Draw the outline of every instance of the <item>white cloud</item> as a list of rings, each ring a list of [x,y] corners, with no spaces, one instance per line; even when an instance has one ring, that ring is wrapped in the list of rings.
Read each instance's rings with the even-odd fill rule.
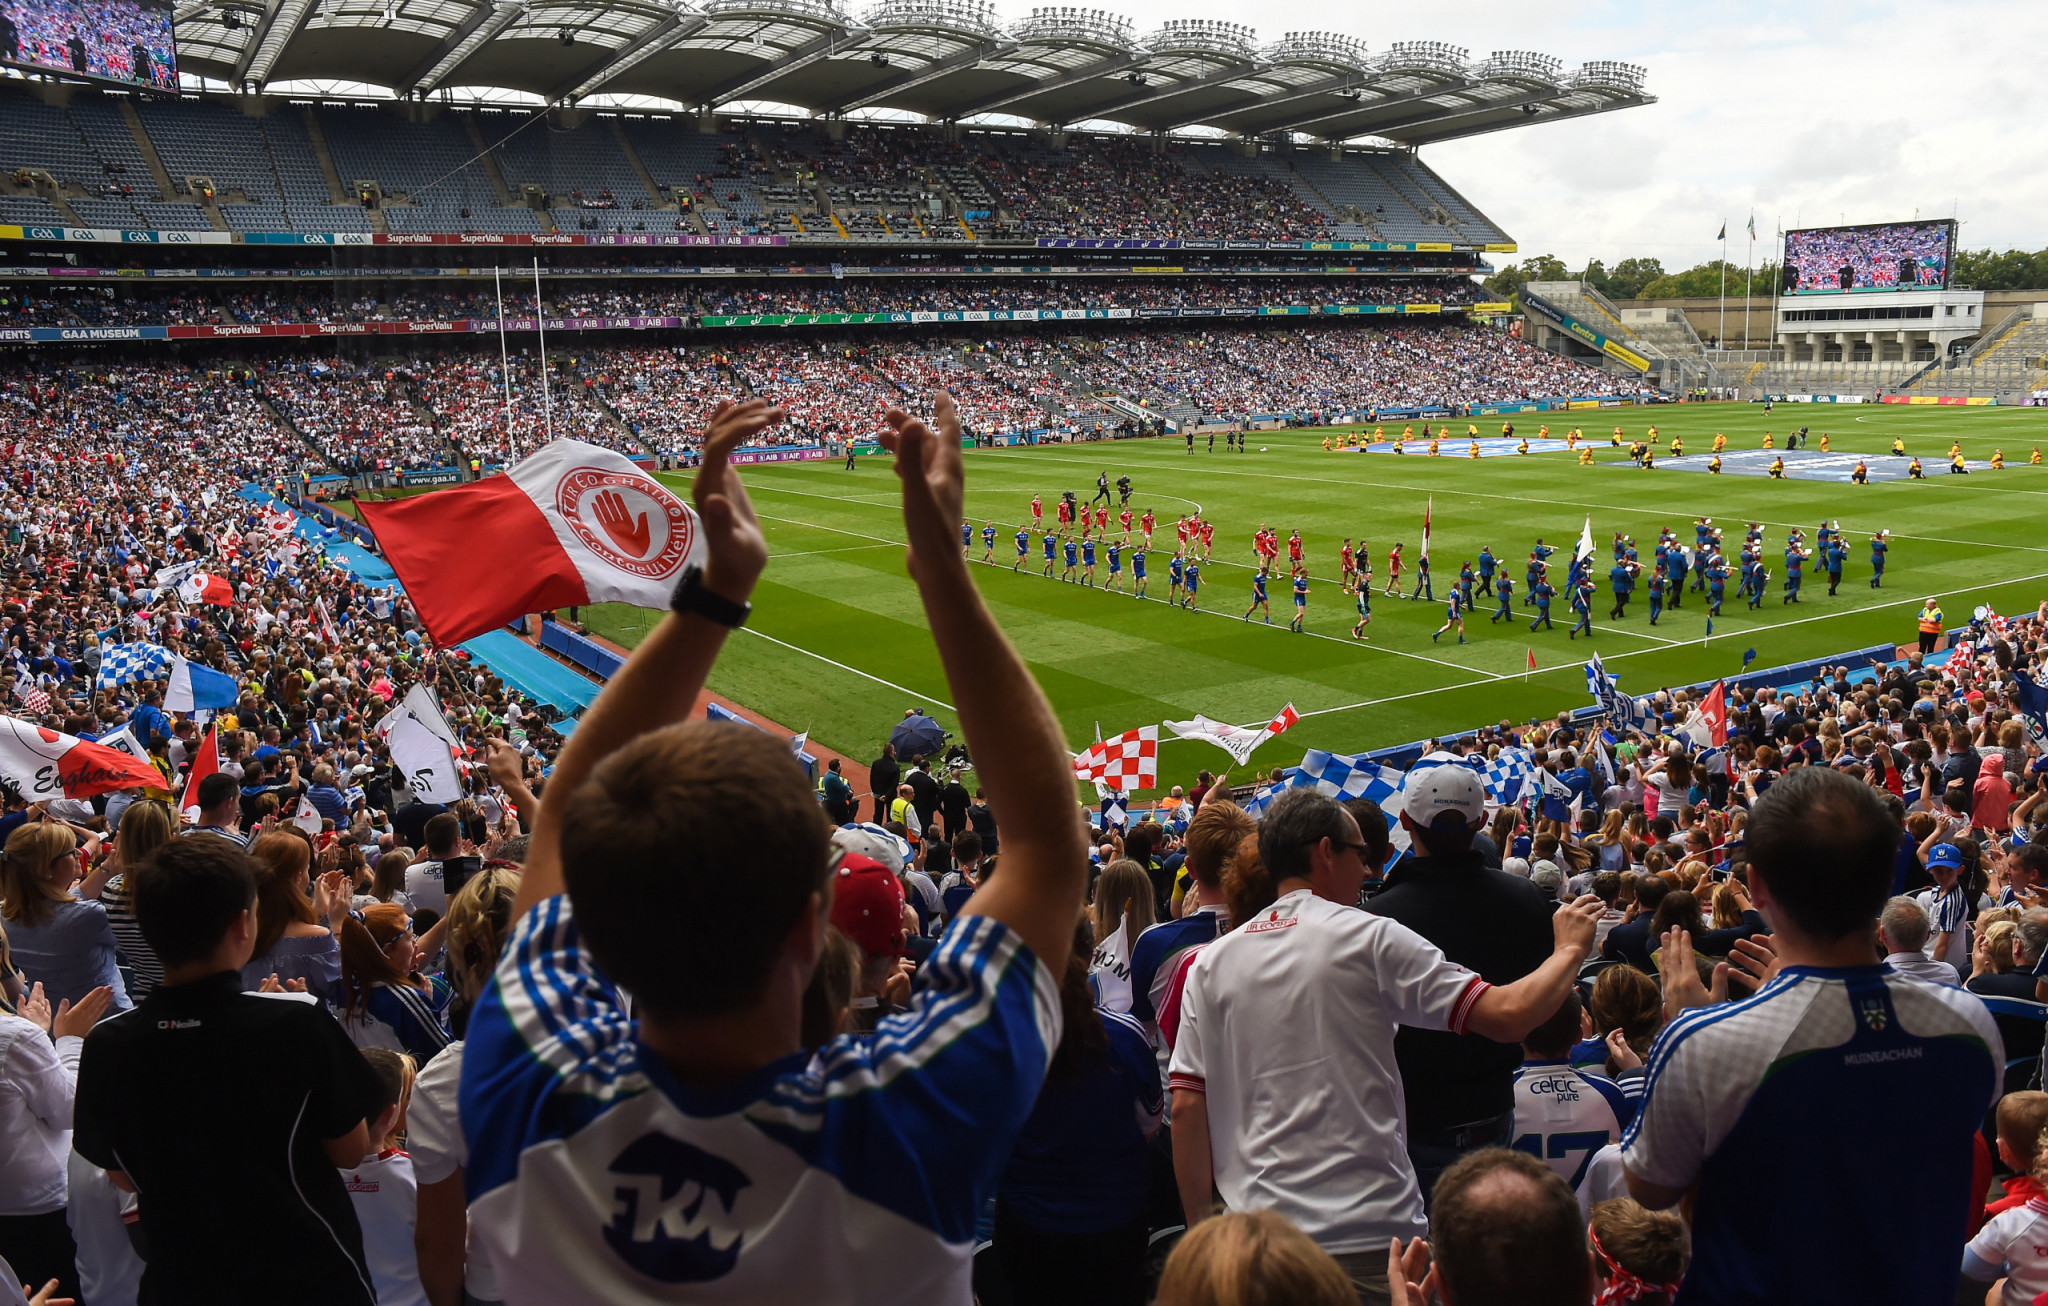
[[[1576,267],[1589,257],[1656,256],[1675,269],[1718,256],[1715,232],[1727,220],[1731,260],[1744,257],[1743,222],[1755,212],[1763,259],[1776,228],[1957,215],[1965,248],[2048,247],[2048,152],[2048,86],[2024,51],[2048,48],[2048,5],[2010,0],[1969,0],[1932,7],[1895,0],[1813,0],[1801,6],[1744,0],[1713,6],[1658,3],[1527,4],[1526,0],[1470,0],[1452,10],[1403,6],[1365,11],[1300,0],[1266,0],[1253,11],[1214,0],[1108,0],[1144,33],[1177,16],[1253,21],[1263,42],[1295,29],[1333,29],[1364,38],[1376,52],[1396,40],[1441,39],[1474,52],[1525,48],[1557,55],[1569,66],[1607,58],[1644,65],[1657,105],[1426,146],[1422,157],[1532,253],[1552,252]]]

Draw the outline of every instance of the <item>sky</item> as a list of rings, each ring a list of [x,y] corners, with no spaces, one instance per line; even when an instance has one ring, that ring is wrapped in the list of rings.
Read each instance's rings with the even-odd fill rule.
[[[2039,250],[2048,244],[2048,85],[2027,51],[2048,49],[2048,5],[2035,0],[1966,0],[1938,5],[1830,0],[1539,4],[1467,0],[1447,11],[1428,5],[1331,6],[1324,0],[1263,0],[1255,7],[1218,0],[1107,0],[1102,6],[1131,16],[1141,34],[1177,17],[1251,21],[1262,44],[1292,30],[1333,30],[1364,39],[1375,54],[1398,40],[1443,40],[1482,56],[1497,49],[1533,50],[1562,58],[1569,69],[1591,59],[1642,64],[1654,105],[1427,146],[1421,157],[1519,242],[1521,254],[1554,253],[1576,271],[1590,258],[1657,257],[1669,271],[1719,257],[1715,236],[1725,218],[1731,262],[1745,260],[1745,220],[1756,214],[1758,261],[1771,256],[1774,232],[1782,228],[1954,216],[1961,220],[1960,247]]]

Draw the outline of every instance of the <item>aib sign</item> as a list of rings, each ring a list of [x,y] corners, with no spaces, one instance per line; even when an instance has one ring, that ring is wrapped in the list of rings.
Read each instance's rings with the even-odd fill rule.
[[[677,573],[690,553],[695,524],[689,509],[675,496],[643,474],[584,468],[574,469],[562,478],[556,492],[556,510],[585,547],[619,570],[643,579],[661,580]]]
[[[744,1239],[740,1229],[723,1227],[749,1177],[731,1162],[663,1133],[650,1133],[630,1144],[608,1168],[614,1177],[615,1214],[602,1233],[607,1244],[636,1271],[658,1281],[670,1283],[701,1282],[724,1277],[735,1267]]]

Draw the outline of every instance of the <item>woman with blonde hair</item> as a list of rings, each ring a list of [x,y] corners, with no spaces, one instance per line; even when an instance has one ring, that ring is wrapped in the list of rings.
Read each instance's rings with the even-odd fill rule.
[[[1583,840],[1584,845],[1595,850],[1598,869],[1619,871],[1627,868],[1628,858],[1626,843],[1626,812],[1619,807],[1608,812],[1599,831]]]
[[[416,968],[421,957],[435,954],[448,924],[445,917],[422,938],[416,938],[404,908],[394,903],[376,903],[363,910],[360,918],[343,916],[340,926],[340,962],[343,999],[342,1026],[358,1047],[407,1052],[424,1064],[451,1042],[445,1019],[453,991],[442,976],[422,977]]]
[[[0,919],[4,921],[16,961],[31,983],[41,983],[50,1002],[78,1002],[99,986],[112,989],[114,1010],[124,1010],[132,1005],[115,958],[118,945],[103,904],[96,899],[79,899],[72,888],[83,876],[85,863],[98,849],[98,837],[89,834],[82,849],[75,829],[67,824],[47,819],[19,826],[9,837],[0,858]]]
[[[1130,960],[1137,937],[1154,923],[1156,895],[1151,879],[1137,861],[1121,858],[1108,863],[1095,883],[1090,915],[1095,943],[1088,970],[1088,980],[1097,1002],[1112,1011],[1129,1012],[1132,1005]]]
[[[409,1110],[407,1146],[419,1185],[415,1237],[421,1279],[432,1302],[494,1302],[502,1297],[483,1241],[468,1239],[464,1172],[469,1156],[457,1109],[467,1015],[488,987],[512,921],[512,907],[522,880],[518,867],[495,864],[473,874],[451,902],[445,922],[446,980],[452,991],[448,1018],[454,1040],[418,1073]]]
[[[122,812],[109,860],[118,869],[99,894],[121,954],[127,964],[129,996],[139,1004],[162,982],[162,964],[143,936],[132,907],[134,879],[144,873],[154,852],[177,836],[177,817],[167,802],[153,799],[138,799]]]
[[[1195,1223],[1169,1256],[1160,1280],[1154,1306],[1356,1306],[1358,1291],[1338,1262],[1284,1217],[1271,1211],[1223,1213]]]
[[[336,871],[311,880],[312,844],[302,831],[293,828],[269,831],[256,839],[248,851],[257,864],[257,933],[251,962],[243,967],[244,990],[257,990],[273,975],[287,988],[296,980],[300,989],[334,1003],[342,1000],[339,932],[348,908],[346,876]]]

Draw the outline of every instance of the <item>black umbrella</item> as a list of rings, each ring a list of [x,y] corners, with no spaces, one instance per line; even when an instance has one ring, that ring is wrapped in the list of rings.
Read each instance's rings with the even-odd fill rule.
[[[905,758],[935,755],[943,749],[946,735],[938,723],[928,716],[919,714],[907,717],[896,726],[889,739],[897,757]]]

